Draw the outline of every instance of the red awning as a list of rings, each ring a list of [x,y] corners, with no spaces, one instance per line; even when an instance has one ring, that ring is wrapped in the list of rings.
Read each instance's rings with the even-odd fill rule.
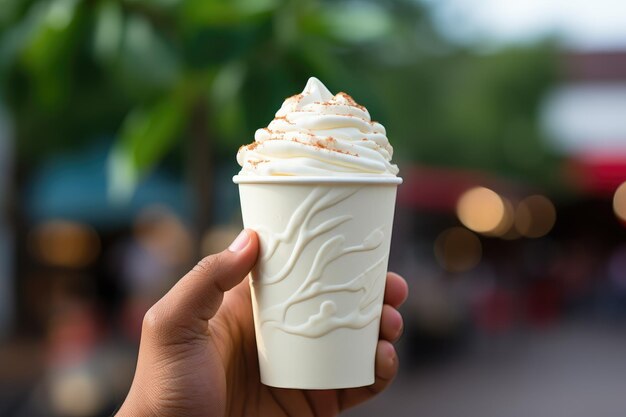
[[[571,184],[576,188],[584,192],[601,196],[612,196],[618,186],[626,181],[626,154],[615,154],[611,155],[591,155],[577,156],[572,158],[565,164],[566,176]]]
[[[398,206],[421,210],[444,211],[455,211],[457,200],[464,191],[477,186],[484,186],[499,191],[511,188],[510,184],[505,186],[503,181],[499,180],[487,173],[478,171],[444,168],[422,167],[402,168],[400,175],[404,180],[398,191]]]

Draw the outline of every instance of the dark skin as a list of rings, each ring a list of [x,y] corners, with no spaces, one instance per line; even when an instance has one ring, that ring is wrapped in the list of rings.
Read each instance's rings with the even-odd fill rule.
[[[227,250],[205,258],[148,311],[144,319],[136,373],[129,393],[117,416],[202,417],[243,416],[247,417],[314,416],[335,416],[344,410],[367,400],[384,390],[397,374],[398,360],[393,344],[402,333],[402,318],[397,309],[407,297],[408,288],[404,279],[395,273],[388,273],[376,357],[376,382],[368,387],[334,390],[302,390],[271,388],[260,383],[249,286],[247,276],[256,261],[258,253],[258,238],[253,231],[248,230],[243,232]]]

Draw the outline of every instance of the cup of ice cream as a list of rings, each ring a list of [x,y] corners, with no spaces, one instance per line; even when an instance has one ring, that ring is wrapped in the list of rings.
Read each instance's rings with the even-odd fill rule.
[[[261,381],[268,386],[305,389],[334,389],[372,385],[375,379],[374,365],[390,245],[396,190],[402,179],[397,176],[398,167],[391,163],[392,151],[383,125],[372,121],[367,110],[345,93],[334,95],[316,78],[310,78],[302,93],[287,98],[268,127],[257,130],[254,142],[239,149],[237,159],[242,169],[233,179],[239,188],[244,226],[257,232],[260,239],[260,253],[250,281]]]

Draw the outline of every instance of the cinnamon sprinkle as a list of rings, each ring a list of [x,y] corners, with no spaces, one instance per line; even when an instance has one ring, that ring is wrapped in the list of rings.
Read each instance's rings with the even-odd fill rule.
[[[343,97],[350,106],[356,107],[363,111],[367,111],[365,107],[357,103],[351,96],[344,92],[340,92],[336,95]]]
[[[311,146],[317,149],[324,150],[332,152],[336,152],[342,154],[358,157],[358,154],[334,148],[328,146],[323,142],[330,142],[335,141],[335,138],[329,138],[333,140],[331,141],[324,139],[318,140],[313,143],[309,143],[303,142],[295,138],[289,140],[306,146]]]
[[[251,151],[255,149],[259,146],[260,142],[257,142],[255,141],[250,144],[243,146],[244,147],[249,151]]]
[[[270,126],[272,122],[280,120],[285,122],[285,123],[293,125],[294,123],[288,120],[286,116],[276,116],[272,121],[270,124]]]
[[[259,164],[269,162],[269,160],[252,160],[248,161],[250,165],[252,165],[256,169]]]

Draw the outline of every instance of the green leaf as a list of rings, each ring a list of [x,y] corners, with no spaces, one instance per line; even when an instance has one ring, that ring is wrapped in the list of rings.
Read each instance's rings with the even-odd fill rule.
[[[392,19],[388,12],[383,8],[374,3],[361,1],[335,4],[330,4],[323,8],[319,16],[321,29],[325,33],[341,41],[358,43],[370,41],[383,38],[391,32],[393,25]]]
[[[225,102],[231,101],[240,94],[246,74],[247,69],[244,62],[240,61],[235,61],[221,67],[216,76],[212,84],[211,93],[212,100],[216,106],[220,106]]]
[[[22,56],[25,65],[32,78],[38,98],[43,105],[50,106],[56,105],[67,95],[69,82],[71,61],[70,57],[74,49],[74,45],[80,40],[75,36],[78,19],[78,0],[54,0],[48,4],[43,11],[42,16],[37,27],[32,33],[22,52]]]
[[[189,0],[184,2],[182,9],[182,17],[185,22],[191,23],[197,25],[222,27],[227,26],[236,25],[267,15],[278,8],[282,2],[279,0]]]
[[[132,196],[139,181],[139,175],[132,163],[130,157],[121,146],[115,146],[112,150],[107,161],[108,197],[111,202],[115,204],[122,204],[127,202]]]
[[[183,95],[173,94],[162,99],[151,105],[138,107],[130,112],[126,118],[121,128],[118,141],[112,150],[108,166],[109,190],[112,197],[117,200],[130,197],[140,179],[161,160],[173,148],[185,125],[187,118],[187,113]]]
[[[178,6],[185,0],[127,0],[128,3],[132,5],[139,5],[143,7],[157,9],[167,10]]]
[[[110,62],[117,58],[121,48],[121,44],[123,33],[123,15],[119,3],[112,1],[104,1],[98,8],[96,18],[96,24],[94,32],[94,40],[93,47],[96,58],[104,62]]]
[[[22,0],[2,0],[0,3],[0,27],[4,27],[14,21],[19,12],[21,6]]]
[[[246,133],[244,128],[245,122],[245,115],[243,106],[241,100],[234,99],[215,109],[215,123],[219,137],[222,141],[221,146],[229,144],[235,144],[239,145],[243,144],[242,139]]]
[[[0,72],[3,78],[10,67],[16,64],[22,50],[30,43],[33,38],[35,33],[39,30],[45,17],[46,11],[46,6],[40,3],[35,3],[27,10],[22,18],[11,25],[2,33],[0,33]]]
[[[180,77],[181,64],[175,48],[169,43],[162,32],[157,32],[149,20],[140,14],[132,14],[126,18],[123,34],[120,61],[122,73],[131,88],[154,87],[165,90],[177,83]]]

